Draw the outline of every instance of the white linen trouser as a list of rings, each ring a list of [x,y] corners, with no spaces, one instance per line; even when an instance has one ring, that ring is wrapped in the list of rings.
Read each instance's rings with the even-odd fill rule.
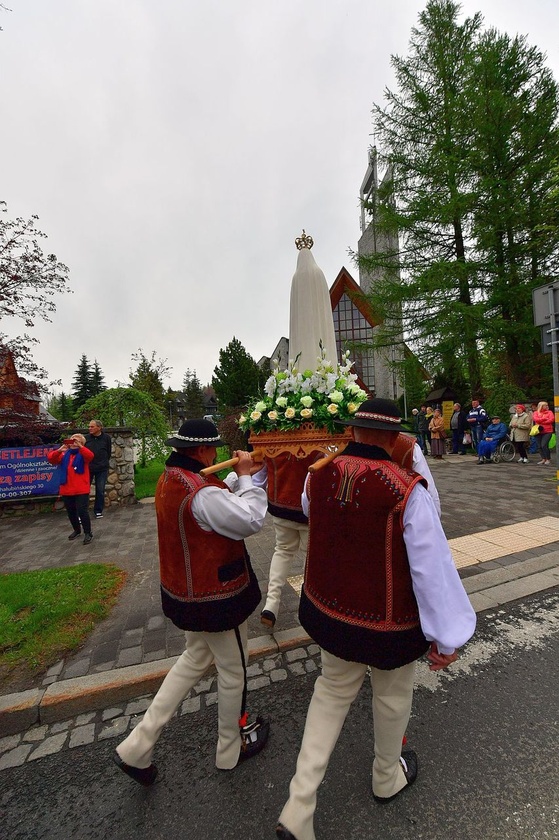
[[[238,628],[242,649],[241,650],[234,630],[214,633],[186,631],[186,649],[168,673],[142,720],[131,733],[117,748],[117,752],[124,762],[135,767],[146,768],[151,764],[153,749],[165,724],[169,721],[186,695],[203,676],[215,659],[218,687],[218,740],[216,752],[216,766],[221,769],[233,769],[237,764],[241,746],[239,723],[245,679],[243,663],[247,661],[247,624],[245,620]]]
[[[272,519],[275,532],[275,548],[270,567],[268,587],[264,609],[272,612],[278,618],[282,590],[290,570],[291,565],[299,549],[306,553],[308,534],[308,525],[273,516]]]
[[[364,664],[344,661],[322,650],[322,674],[316,681],[308,712],[295,774],[290,783],[289,797],[278,820],[299,840],[315,840],[313,822],[318,788],[323,779],[332,753],[351,705],[360,690],[367,668]],[[407,782],[399,760],[402,744],[412,707],[415,662],[393,670],[371,669],[372,699],[375,755],[372,774],[373,791],[377,796],[390,797],[406,786]]]

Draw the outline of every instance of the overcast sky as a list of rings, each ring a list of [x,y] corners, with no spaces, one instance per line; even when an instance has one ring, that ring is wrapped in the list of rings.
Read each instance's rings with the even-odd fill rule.
[[[390,55],[407,55],[411,28],[426,3],[410,0],[16,0],[2,0],[12,11],[0,12],[1,136],[0,199],[7,201],[10,217],[39,215],[39,228],[49,235],[44,247],[69,266],[72,295],[59,296],[52,324],[38,325],[36,360],[68,390],[81,354],[98,360],[109,388],[128,379],[132,353],[139,348],[167,359],[174,371],[165,385],[179,388],[186,368],[195,369],[202,384],[210,381],[220,351],[236,336],[255,359],[271,354],[280,336],[288,334],[290,286],[298,255],[293,242],[303,228],[315,238],[314,257],[331,285],[343,264],[358,278],[347,251],[355,248],[360,234],[359,189],[366,169],[372,129],[371,108],[393,84]],[[482,12],[488,26],[524,35],[548,55],[548,64],[559,79],[559,4],[554,0],[464,0],[463,13]],[[14,335],[23,329],[15,321],[1,326]]]

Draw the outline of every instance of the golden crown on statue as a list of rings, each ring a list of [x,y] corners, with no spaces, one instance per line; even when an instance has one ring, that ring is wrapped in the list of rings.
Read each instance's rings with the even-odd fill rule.
[[[298,250],[301,250],[305,248],[311,249],[314,245],[314,241],[311,236],[306,234],[304,228],[301,237],[295,238],[295,243]]]

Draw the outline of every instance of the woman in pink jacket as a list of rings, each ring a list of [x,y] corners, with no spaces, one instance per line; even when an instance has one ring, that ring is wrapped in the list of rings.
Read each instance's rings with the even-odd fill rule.
[[[538,463],[540,465],[550,465],[550,459],[549,442],[554,430],[554,413],[550,410],[547,402],[542,401],[538,403],[537,409],[532,416],[533,423],[539,425],[540,431],[537,437],[539,449],[540,449],[541,459]]]
[[[63,500],[69,520],[74,529],[67,539],[73,541],[80,535],[82,527],[84,532],[83,545],[89,544],[93,538],[88,508],[90,485],[89,464],[95,455],[85,445],[85,437],[78,433],[62,443],[59,449],[48,452],[47,456],[50,463],[54,465],[60,465],[61,475],[59,492]]]

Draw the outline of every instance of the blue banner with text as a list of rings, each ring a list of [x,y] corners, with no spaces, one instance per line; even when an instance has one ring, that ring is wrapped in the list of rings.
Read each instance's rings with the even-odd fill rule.
[[[24,497],[43,495],[58,495],[60,480],[60,470],[58,466],[54,466],[49,463],[47,457],[47,452],[59,448],[55,445],[40,445],[17,448],[0,448],[0,500],[14,500]]]

